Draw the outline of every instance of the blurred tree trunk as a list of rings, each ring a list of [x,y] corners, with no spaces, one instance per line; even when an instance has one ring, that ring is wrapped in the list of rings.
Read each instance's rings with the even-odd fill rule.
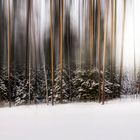
[[[3,58],[4,62],[4,67],[6,63],[7,66],[7,26],[6,13],[6,1],[4,0],[3,5],[4,5],[4,9],[3,13],[4,11],[4,16],[3,21],[4,19],[4,60]]]
[[[62,89],[63,91],[62,86],[63,82],[62,84],[63,72],[63,21],[64,7],[64,0],[59,0],[59,6],[60,10],[59,8],[60,14],[59,12],[60,16],[60,29],[59,34],[60,32],[59,37],[60,40],[59,41],[60,45],[59,43],[60,47],[60,84],[61,88],[60,97],[60,101],[62,104],[63,98],[63,94]]]
[[[25,62],[26,60],[25,64],[26,62],[25,67],[26,72],[25,75],[27,81],[29,74],[28,76],[29,72],[29,46],[30,48],[29,43],[29,27],[31,15],[30,16],[31,12],[31,0],[28,0],[27,3],[27,14],[26,18],[27,16],[26,23],[26,58]]]
[[[116,18],[117,20],[116,13],[117,11],[116,6],[116,0],[112,0],[114,1],[111,1],[111,73],[110,71],[111,75],[110,78],[111,76],[111,81],[114,85],[115,80],[114,82],[115,75],[115,71],[116,61],[116,21],[117,23]],[[114,94],[115,91],[114,90],[116,89],[112,88]]]
[[[52,87],[52,105],[54,105],[54,88],[53,90],[54,86],[54,55],[53,42],[53,36],[52,23],[53,25],[52,20],[52,15],[53,17],[52,10],[52,0],[50,0],[50,40],[51,54],[51,73]],[[46,100],[48,100],[47,98]]]
[[[12,28],[11,32],[12,30],[11,43],[11,53],[10,51],[11,55],[10,57],[12,58],[10,58],[11,62],[11,68],[14,72],[14,65],[15,67],[14,58],[15,60],[14,56],[15,42],[15,25],[16,13],[17,9],[16,11],[17,7],[17,0],[13,0],[12,9],[12,25],[11,26]]]
[[[81,27],[80,29],[81,25],[80,22],[81,18],[80,13],[81,13],[80,6],[80,1],[82,0],[79,0],[79,17],[78,21],[79,27],[79,63],[78,63],[80,67],[81,65],[81,30],[80,32]]]
[[[97,40],[98,42],[98,63],[99,77],[99,87],[98,91],[99,97],[99,102],[101,102],[101,60],[100,47],[100,19],[101,21],[100,17],[100,13],[101,15],[100,10],[100,5],[101,7],[100,2],[100,0],[98,0],[98,20],[97,18],[98,22],[97,20],[98,26],[98,32],[97,30],[98,34]]]
[[[107,38],[108,24],[108,10],[109,6],[107,5],[109,5],[109,1],[107,0],[106,1],[106,12],[105,17],[104,32],[104,41],[103,56],[103,87],[102,91],[103,89],[102,94],[102,104],[104,104],[105,98],[105,74],[106,60],[106,50]]]
[[[113,47],[114,49],[113,45],[114,46],[113,42],[114,44],[113,39],[113,23],[114,25],[113,20],[113,10],[114,12],[113,7],[114,9],[113,4],[113,0],[111,0],[111,39],[110,52],[110,61],[111,63],[110,64],[111,68],[110,66],[111,80],[112,84],[113,82]]]
[[[126,0],[124,0],[124,6],[123,17],[122,30],[122,36],[121,49],[121,56],[120,69],[120,74],[119,78],[120,88],[120,92],[121,92],[122,85],[122,81],[123,69],[123,62],[124,48],[124,38],[125,28],[125,24],[126,10]],[[121,94],[122,93],[120,93],[120,94]]]
[[[136,76],[137,78],[136,73],[136,55],[135,50],[136,52],[135,45],[135,18],[134,5],[134,0],[133,1],[133,29],[134,33],[133,31],[134,39],[134,81],[136,81]]]
[[[9,103],[9,107],[11,107],[11,83],[9,82],[11,82],[10,78],[11,74],[11,63],[10,65],[11,59],[10,61],[11,55],[10,56],[11,50],[11,18],[10,13],[11,15],[10,10],[10,0],[8,0],[8,89]]]
[[[31,103],[31,47],[30,42],[31,28],[31,16],[32,18],[31,14],[32,0],[28,0],[27,11],[27,20],[26,27],[27,25],[26,30],[26,77],[29,81],[28,80],[29,89],[28,87],[29,101],[30,105]],[[34,29],[34,25],[33,23],[33,27]]]
[[[95,1],[91,0],[89,2],[89,9],[90,7],[89,12],[89,25],[90,39],[90,50],[89,48],[90,52],[89,51],[90,54],[90,69],[92,69],[93,63],[93,52],[94,38],[94,2]]]

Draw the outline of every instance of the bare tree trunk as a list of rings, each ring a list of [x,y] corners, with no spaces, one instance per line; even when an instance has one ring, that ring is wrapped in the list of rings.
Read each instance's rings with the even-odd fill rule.
[[[93,63],[93,47],[94,41],[93,43],[94,39],[94,30],[93,32],[94,28],[94,24],[93,26],[94,20],[93,22],[94,18],[94,1],[92,0],[90,0],[90,5],[89,3],[90,7],[90,11],[89,14],[90,12],[89,19],[89,25],[90,39],[90,69],[92,69]]]
[[[113,45],[114,47],[113,42],[113,23],[114,25],[113,20],[113,1],[111,0],[111,39],[110,52],[110,64],[111,68],[110,66],[111,80],[112,84],[113,82],[113,47],[114,49]]]
[[[134,5],[134,0],[133,1],[133,29],[134,33],[133,31],[134,37],[134,79],[136,82],[136,57],[135,54],[136,56],[135,49],[135,18]]]
[[[121,91],[122,85],[122,81],[123,67],[123,62],[124,48],[124,39],[125,27],[125,23],[126,9],[126,0],[124,0],[124,9],[123,16],[123,20],[122,27],[123,25],[122,30],[122,36],[121,49],[121,56],[120,69],[120,74],[119,78],[120,88],[120,93]]]
[[[10,9],[10,0],[8,0],[8,86],[9,100],[9,107],[11,107],[11,86],[10,81],[11,83],[10,78],[11,73],[10,64],[10,59],[11,55],[10,57],[11,47],[10,49],[11,41],[11,22]]]
[[[112,17],[111,26],[112,30],[111,28],[112,31],[111,34],[111,81],[114,85],[115,80],[114,82],[115,74],[116,60],[116,21],[117,23],[116,19],[117,21],[116,13],[117,9],[116,8],[116,0],[113,0],[111,4],[112,4],[112,9],[111,7],[112,12],[111,17]],[[116,89],[112,88],[114,94],[115,91],[115,90]]]
[[[106,14],[105,19],[104,32],[104,42],[103,55],[103,85],[102,98],[102,104],[104,104],[105,98],[105,73],[106,59],[106,50],[107,38],[108,24],[108,6],[109,8],[108,4],[109,6],[109,2],[110,1],[106,0]]]
[[[82,14],[83,19],[82,22],[82,42],[81,55],[81,65],[85,65],[85,64],[83,60],[85,49],[85,0],[83,0],[83,4],[82,7],[83,5]],[[82,66],[81,67],[82,69]]]
[[[85,6],[84,8],[85,5],[84,0],[82,0],[82,26],[81,24],[82,28],[82,39],[80,47],[80,68],[82,68],[83,62],[83,58],[82,60],[83,56],[83,49],[85,49],[85,33],[84,26],[85,28],[84,23],[85,25],[84,21],[85,23],[84,18]]]
[[[81,30],[80,32],[81,27],[80,29],[81,25],[80,22],[81,18],[80,13],[81,13],[80,6],[80,1],[82,0],[79,0],[79,20],[78,18],[79,22],[78,20],[79,28],[79,65],[81,68]]]
[[[101,102],[101,61],[100,48],[100,13],[101,15],[100,10],[100,5],[101,7],[100,2],[100,0],[98,0],[98,20],[97,18],[98,22],[98,32],[97,30],[98,34],[98,39],[97,37],[98,43],[98,63],[99,77],[99,87],[98,91],[99,97],[99,102]]]
[[[7,21],[5,17],[6,17],[6,11],[7,13],[6,8],[6,1],[4,0],[3,5],[4,3],[4,63],[7,59]]]
[[[27,34],[26,39],[27,43],[26,41],[27,45],[26,43],[26,69],[27,75],[26,75],[29,79],[29,84],[28,82],[29,86],[28,92],[29,96],[29,102],[31,105],[31,73],[32,75],[31,70],[31,55],[32,57],[31,48],[31,44],[29,38],[30,40],[31,34],[31,16],[32,18],[31,13],[32,0],[29,0],[28,6],[27,17],[27,29],[26,36]]]
[[[63,82],[62,84],[63,72],[63,16],[64,12],[63,14],[64,10],[64,0],[60,0],[59,2],[61,3],[59,3],[60,5],[59,9],[60,7],[59,11],[60,9],[60,43],[59,41],[60,45],[60,84],[61,88],[60,99],[61,104],[63,100],[63,94],[62,89],[63,91],[62,86]]]
[[[31,8],[30,9],[31,5],[31,0],[28,0],[27,3],[27,14],[26,27],[27,25],[26,30],[26,55],[25,53],[26,57],[26,66],[25,64],[26,70],[26,74],[25,72],[26,81],[28,78],[28,70],[29,72],[28,68],[29,64],[28,65],[29,55],[29,30],[30,18],[30,14],[31,10],[30,12]]]
[[[52,105],[54,105],[54,88],[53,90],[54,86],[54,54],[53,41],[53,36],[52,23],[52,15],[53,17],[52,10],[52,0],[50,0],[50,40],[51,38],[50,43],[51,47],[50,45],[51,49],[51,73],[52,87]]]

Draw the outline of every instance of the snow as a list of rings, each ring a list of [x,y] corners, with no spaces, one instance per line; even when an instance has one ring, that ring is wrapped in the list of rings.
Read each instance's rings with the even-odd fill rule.
[[[140,99],[132,99],[128,98],[126,99],[120,99],[108,102],[104,105],[100,105],[99,103],[77,103],[58,105],[52,106],[50,105],[48,106],[44,104],[40,105],[23,106],[8,108],[0,108],[0,139],[3,140],[140,140]]]

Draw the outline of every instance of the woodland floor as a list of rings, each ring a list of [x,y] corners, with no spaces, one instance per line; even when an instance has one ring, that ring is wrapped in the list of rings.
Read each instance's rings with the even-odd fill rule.
[[[140,100],[138,97],[137,99],[126,97],[128,98],[119,99],[112,101],[107,102],[105,105],[101,105],[98,103],[77,103],[58,105],[52,106],[50,105],[48,106],[44,104],[40,105],[23,106],[8,108],[9,107],[0,108],[0,139],[3,140],[140,140]]]

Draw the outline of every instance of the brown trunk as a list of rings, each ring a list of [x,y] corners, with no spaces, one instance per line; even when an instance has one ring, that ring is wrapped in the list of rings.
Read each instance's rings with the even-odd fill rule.
[[[31,55],[32,57],[31,45],[33,42],[31,43],[30,39],[31,40],[32,40],[32,36],[35,35],[33,32],[33,30],[31,28],[31,23],[33,15],[31,15],[31,8],[33,11],[33,6],[32,8],[33,3],[32,2],[34,1],[30,0],[29,1],[28,6],[27,17],[27,21],[26,36],[26,42],[27,40],[26,45],[26,77],[27,75],[26,79],[27,77],[29,81],[28,85],[29,84],[28,92],[29,96],[29,102],[31,105],[31,99],[32,101],[31,96],[31,77],[32,73],[31,68]],[[32,23],[33,29],[35,29],[35,25],[33,24]],[[32,34],[34,35],[31,36],[31,34]],[[35,43],[34,47],[36,45]]]
[[[114,46],[113,42],[114,44],[113,39],[113,23],[114,25],[113,20],[113,0],[111,2],[111,39],[110,52],[110,64],[111,68],[110,66],[111,80],[112,84],[113,82],[113,50]]]
[[[53,33],[52,28],[52,0],[50,0],[50,37],[51,41],[50,39],[51,54],[51,73],[52,87],[52,105],[54,105],[54,88],[53,90],[54,86],[54,55],[53,42],[53,35],[52,31]]]
[[[60,44],[60,84],[61,88],[60,97],[60,101],[62,104],[63,99],[62,86],[63,82],[62,84],[63,70],[63,16],[64,12],[63,14],[64,10],[64,6],[63,3],[64,5],[64,0],[60,0],[59,2],[60,6],[59,9],[60,7],[59,11],[60,9],[60,36],[59,34],[60,39],[59,44],[60,42],[59,46]]]
[[[97,30],[98,34],[98,39],[97,37],[98,41],[98,63],[99,77],[99,87],[98,91],[99,97],[99,102],[101,102],[101,62],[100,58],[101,60],[100,51],[100,8],[101,4],[100,6],[100,0],[98,0],[98,32]]]
[[[93,17],[94,13],[94,1],[92,0],[90,0],[90,10],[89,14],[90,12],[89,19],[89,25],[90,39],[90,69],[92,69],[93,63],[93,47],[94,41],[93,43],[94,35],[94,30],[93,32],[94,26],[93,24],[94,20],[93,22],[94,18],[94,15]]]
[[[109,5],[108,7],[109,3],[108,0],[106,0],[106,15],[105,20],[104,33],[104,42],[103,55],[103,85],[102,98],[102,104],[104,104],[105,98],[105,70],[106,62],[105,64],[106,60],[106,49],[107,37],[108,23],[108,9]]]
[[[120,87],[120,91],[121,93],[122,83],[121,85],[122,80],[123,68],[123,61],[124,47],[124,39],[125,27],[125,23],[126,9],[126,0],[124,0],[124,9],[123,20],[122,27],[123,25],[122,30],[122,36],[121,49],[121,56],[120,69],[120,75],[119,79]]]

